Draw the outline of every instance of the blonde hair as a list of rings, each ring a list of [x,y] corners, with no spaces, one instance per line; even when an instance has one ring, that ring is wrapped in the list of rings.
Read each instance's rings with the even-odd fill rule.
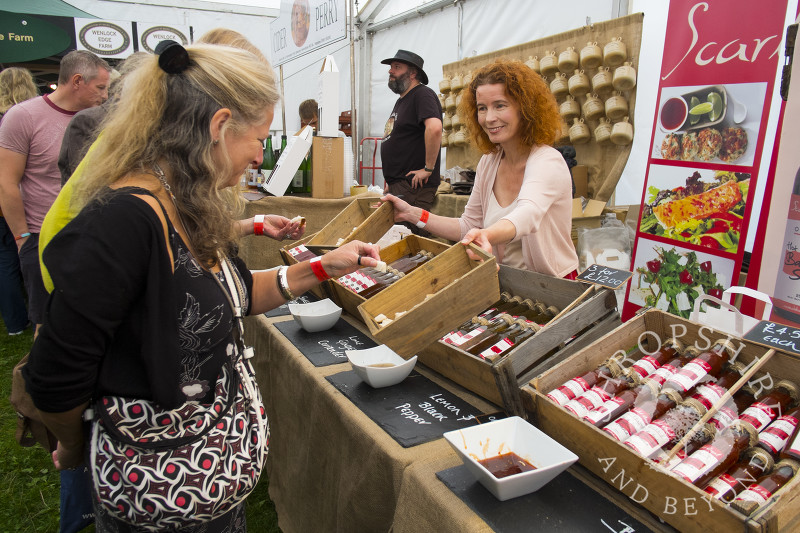
[[[237,31],[226,28],[215,28],[205,33],[198,39],[197,44],[208,44],[223,45],[242,49],[250,52],[267,64],[268,60],[256,46],[243,35]]]
[[[8,67],[0,72],[0,114],[4,114],[11,106],[34,97],[38,96],[38,90],[32,76],[31,72],[24,68],[16,67]]]
[[[89,154],[84,179],[77,184],[76,207],[81,208],[94,199],[103,199],[109,192],[108,186],[130,174],[153,173],[153,165],[163,159],[171,172],[170,183],[180,216],[198,260],[203,264],[214,264],[219,252],[232,254],[237,237],[233,222],[242,205],[238,192],[227,187],[232,171],[226,150],[217,150],[226,158],[222,165],[217,165],[212,157],[211,118],[222,108],[230,109],[232,117],[224,124],[219,141],[223,145],[227,134],[239,132],[264,122],[267,110],[274,106],[279,97],[272,68],[250,52],[221,45],[196,45],[186,48],[191,63],[181,74],[168,74],[158,66],[158,55],[147,58],[128,76],[122,87],[118,102],[101,127],[103,132],[94,150]]]

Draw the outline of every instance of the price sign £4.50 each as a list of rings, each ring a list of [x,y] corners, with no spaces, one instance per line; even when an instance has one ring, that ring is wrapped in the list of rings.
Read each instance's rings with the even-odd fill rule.
[[[617,289],[621,286],[632,276],[632,272],[596,264],[592,264],[577,276],[577,280],[583,281],[606,287],[613,289]]]
[[[800,329],[769,321],[761,321],[744,335],[744,339],[748,340],[780,350],[800,355]]]

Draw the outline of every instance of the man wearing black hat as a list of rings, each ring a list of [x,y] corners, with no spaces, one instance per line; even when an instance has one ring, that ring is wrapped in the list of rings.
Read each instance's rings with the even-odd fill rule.
[[[430,211],[440,180],[440,159],[442,128],[442,107],[435,92],[427,87],[428,77],[423,69],[423,60],[419,55],[401,49],[391,58],[385,59],[380,63],[390,65],[388,86],[394,92],[400,95],[386,124],[381,146],[381,154],[383,173],[389,193],[401,197],[410,204]],[[414,233],[428,237],[428,232],[413,225],[407,224]]]

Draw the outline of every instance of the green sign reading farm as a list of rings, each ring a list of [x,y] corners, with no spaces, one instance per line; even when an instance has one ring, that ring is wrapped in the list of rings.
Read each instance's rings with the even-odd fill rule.
[[[72,36],[63,29],[48,21],[31,15],[0,11],[0,63],[9,63],[29,61],[58,54],[72,45]]]

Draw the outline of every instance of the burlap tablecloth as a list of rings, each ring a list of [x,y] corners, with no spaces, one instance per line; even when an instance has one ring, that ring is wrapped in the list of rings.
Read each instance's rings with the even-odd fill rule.
[[[313,531],[344,532],[388,531],[393,527],[402,527],[406,530],[429,531],[428,523],[438,524],[435,530],[440,531],[454,520],[461,525],[466,518],[445,518],[464,514],[466,508],[455,495],[443,504],[439,498],[425,502],[412,502],[409,497],[419,491],[413,487],[416,483],[438,484],[443,491],[450,491],[434,475],[424,479],[408,475],[409,467],[423,460],[441,459],[451,467],[460,461],[443,438],[410,448],[402,447],[328,382],[324,377],[351,369],[347,363],[315,368],[272,323],[292,317],[267,318],[260,316],[247,318],[246,341],[255,347],[254,367],[270,420],[271,435],[267,470],[269,477],[269,493],[278,511],[279,525],[284,533]],[[497,410],[493,406],[418,365],[417,370],[485,412]],[[398,501],[403,493],[409,504],[399,510]],[[349,322],[364,330],[352,317],[346,317]],[[474,520],[486,527],[484,522],[471,512]]]

